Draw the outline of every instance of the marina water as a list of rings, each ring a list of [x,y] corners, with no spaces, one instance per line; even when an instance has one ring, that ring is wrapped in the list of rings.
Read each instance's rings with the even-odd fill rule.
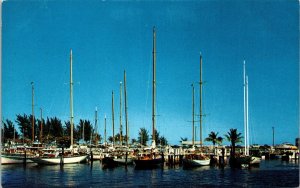
[[[107,169],[103,169],[100,161],[96,161],[91,164],[72,164],[61,166],[57,165],[51,166],[40,166],[34,163],[30,163],[25,166],[21,165],[2,165],[1,173],[2,183],[2,187],[222,187],[232,186],[237,187],[299,187],[299,161],[282,162],[281,160],[262,160],[260,167],[248,169],[232,169],[228,166],[223,169],[216,167],[205,166],[201,167],[186,169],[181,166],[170,167],[166,166],[162,168],[150,169],[136,169],[132,166],[125,167],[123,166]]]

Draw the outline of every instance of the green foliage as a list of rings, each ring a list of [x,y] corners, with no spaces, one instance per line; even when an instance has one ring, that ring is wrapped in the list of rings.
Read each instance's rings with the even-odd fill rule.
[[[236,143],[238,143],[242,142],[242,138],[243,138],[241,135],[241,133],[239,133],[238,134],[237,129],[230,129],[230,130],[227,134],[226,136],[225,134],[226,139],[231,142],[231,153],[230,153],[233,158],[235,155],[235,147]]]
[[[5,120],[7,121],[3,122],[3,128],[4,134],[3,132],[4,139],[4,143],[5,143],[10,140],[13,140],[14,139],[14,135],[15,135],[15,139],[18,139],[19,138],[19,134],[18,133],[15,129],[15,127],[12,121],[11,121],[7,119]]]
[[[181,143],[183,141],[187,141],[189,139],[187,137],[183,138],[181,136]]]
[[[168,145],[168,143],[167,139],[163,136],[161,136],[160,139],[160,143],[163,147],[164,146]]]
[[[144,128],[140,128],[138,139],[138,142],[142,145],[146,145],[149,140],[149,135],[148,131]]]
[[[222,137],[218,137],[218,132],[216,133],[212,131],[209,135],[205,140],[206,141],[212,142],[215,147],[215,144],[221,144],[223,140],[223,138]]]
[[[238,134],[237,129],[230,129],[230,130],[227,134],[226,136],[225,134],[226,139],[230,142],[231,142],[231,145],[235,145],[236,143],[240,143],[242,142],[242,138],[243,138],[241,135],[241,133],[239,133]]]
[[[26,139],[30,139],[31,141],[32,137],[32,115],[28,116],[26,114],[20,115],[21,114],[17,115],[16,123],[18,124],[19,128],[20,131],[23,138]]]
[[[92,134],[93,127],[90,121],[89,120],[85,120],[81,119],[80,118],[79,123],[77,126],[76,136],[76,140],[79,141],[79,139],[84,139],[85,142],[90,141],[91,137],[91,132]]]
[[[44,143],[48,143],[59,140],[62,144],[69,145],[69,143],[65,140],[70,139],[71,133],[71,128],[70,121],[65,121],[64,123],[64,127],[60,119],[56,117],[52,117],[52,118],[47,117],[47,119],[46,120],[42,119],[43,125],[43,136],[42,140]],[[30,139],[31,141],[32,137],[32,115],[28,116],[25,114],[22,115],[18,114],[16,120],[17,125],[18,123],[22,138],[24,135],[25,141]],[[73,138],[78,141],[82,137],[82,133],[84,133],[84,135],[85,141],[89,141],[91,136],[92,130],[93,130],[91,122],[88,120],[83,120],[81,119],[78,125],[73,127]],[[36,120],[35,118],[35,133],[38,139],[40,134],[40,130],[41,120]],[[92,139],[96,139],[96,138],[100,139],[100,135],[97,136],[99,137],[95,137]],[[83,131],[83,125],[84,127],[84,132]]]
[[[133,144],[137,142],[138,141],[134,138],[132,139],[131,140],[132,145]]]

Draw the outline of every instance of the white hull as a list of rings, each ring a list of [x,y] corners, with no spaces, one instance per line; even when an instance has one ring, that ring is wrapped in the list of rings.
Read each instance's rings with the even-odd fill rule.
[[[125,158],[114,158],[113,160],[118,163],[121,164],[126,164],[126,162]],[[127,164],[132,164],[133,163],[133,159],[131,158],[127,158]]]
[[[251,159],[250,164],[253,165],[259,165],[261,161],[261,158],[257,157],[251,157]]]
[[[183,161],[185,165],[190,166],[206,166],[210,165],[210,159],[204,159],[200,160],[196,159],[184,159]]]
[[[79,163],[85,160],[86,160],[87,156],[88,155],[83,155],[85,156],[78,156],[68,157],[64,157],[62,160],[60,157],[50,158],[36,158],[32,159],[33,161],[34,162],[40,164],[62,164],[60,163],[66,164]]]
[[[97,155],[93,154],[93,160],[101,160],[101,155],[99,154],[100,155],[96,154]]]
[[[23,157],[19,156],[3,156],[2,154],[1,159],[1,164],[19,164],[24,163],[24,157],[22,156]],[[29,159],[26,159],[26,163],[32,163],[33,161]]]

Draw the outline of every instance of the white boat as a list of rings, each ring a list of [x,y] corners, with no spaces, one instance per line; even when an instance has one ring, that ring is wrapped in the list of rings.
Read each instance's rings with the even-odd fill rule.
[[[7,164],[21,164],[25,162],[27,163],[31,163],[34,161],[30,160],[33,158],[30,157],[26,158],[26,161],[24,161],[25,159],[24,155],[1,155],[1,163],[2,165]]]
[[[55,156],[51,155],[52,156],[42,156],[33,158],[32,161],[39,164],[64,164],[79,163],[87,160],[88,155],[80,155],[76,152],[80,152],[80,148],[76,147],[77,146],[73,144],[73,128],[74,124],[73,121],[74,117],[73,110],[73,91],[72,62],[72,49],[70,52],[70,113],[71,135],[70,142],[71,140],[70,148],[66,150],[68,151],[66,152],[61,152],[58,150],[55,151]]]
[[[87,155],[82,155],[84,156],[77,156],[63,157],[57,156],[59,157],[42,157],[32,158],[32,161],[38,164],[48,165],[55,164],[67,164],[78,163],[86,161]]]
[[[206,166],[210,165],[210,159],[185,159],[187,158],[183,159],[183,162],[185,166],[189,166],[193,167],[200,166]]]
[[[134,163],[133,162],[133,159],[131,158],[127,158],[127,162],[125,158],[114,158],[113,160],[119,164],[127,164],[125,163],[130,164]]]
[[[261,161],[261,158],[253,156],[252,156],[250,161],[250,165],[259,165]]]
[[[245,133],[244,142],[245,143],[244,150],[244,155],[246,156],[240,157],[240,161],[241,165],[245,164],[253,166],[254,165],[259,165],[261,161],[261,158],[259,157],[251,156],[249,153],[249,120],[248,116],[249,112],[248,107],[248,77],[246,74],[246,67],[245,62],[244,60],[243,68],[244,86],[244,135]]]
[[[194,111],[194,86],[192,83],[192,90],[193,88],[192,95],[192,125],[193,123],[192,138],[193,148],[189,151],[192,153],[185,155],[185,156],[183,160],[183,165],[191,167],[196,166],[206,166],[210,165],[210,158],[202,153],[201,154],[202,143],[203,145],[202,138],[202,117],[204,116],[202,112],[202,83],[203,85],[202,76],[202,55],[200,54],[200,98],[200,142],[201,148],[199,149],[201,150],[196,152],[195,149],[194,144],[195,142],[194,137],[195,139],[194,124],[195,123],[194,116],[195,116]]]

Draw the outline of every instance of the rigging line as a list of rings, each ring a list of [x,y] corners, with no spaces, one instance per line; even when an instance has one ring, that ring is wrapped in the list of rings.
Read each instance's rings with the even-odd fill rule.
[[[152,60],[151,62],[152,53],[149,53],[149,58],[150,60],[148,66],[148,75],[147,84],[146,99],[144,111],[143,122],[143,127],[145,127],[145,120],[148,103],[149,93],[150,84],[151,74]]]

